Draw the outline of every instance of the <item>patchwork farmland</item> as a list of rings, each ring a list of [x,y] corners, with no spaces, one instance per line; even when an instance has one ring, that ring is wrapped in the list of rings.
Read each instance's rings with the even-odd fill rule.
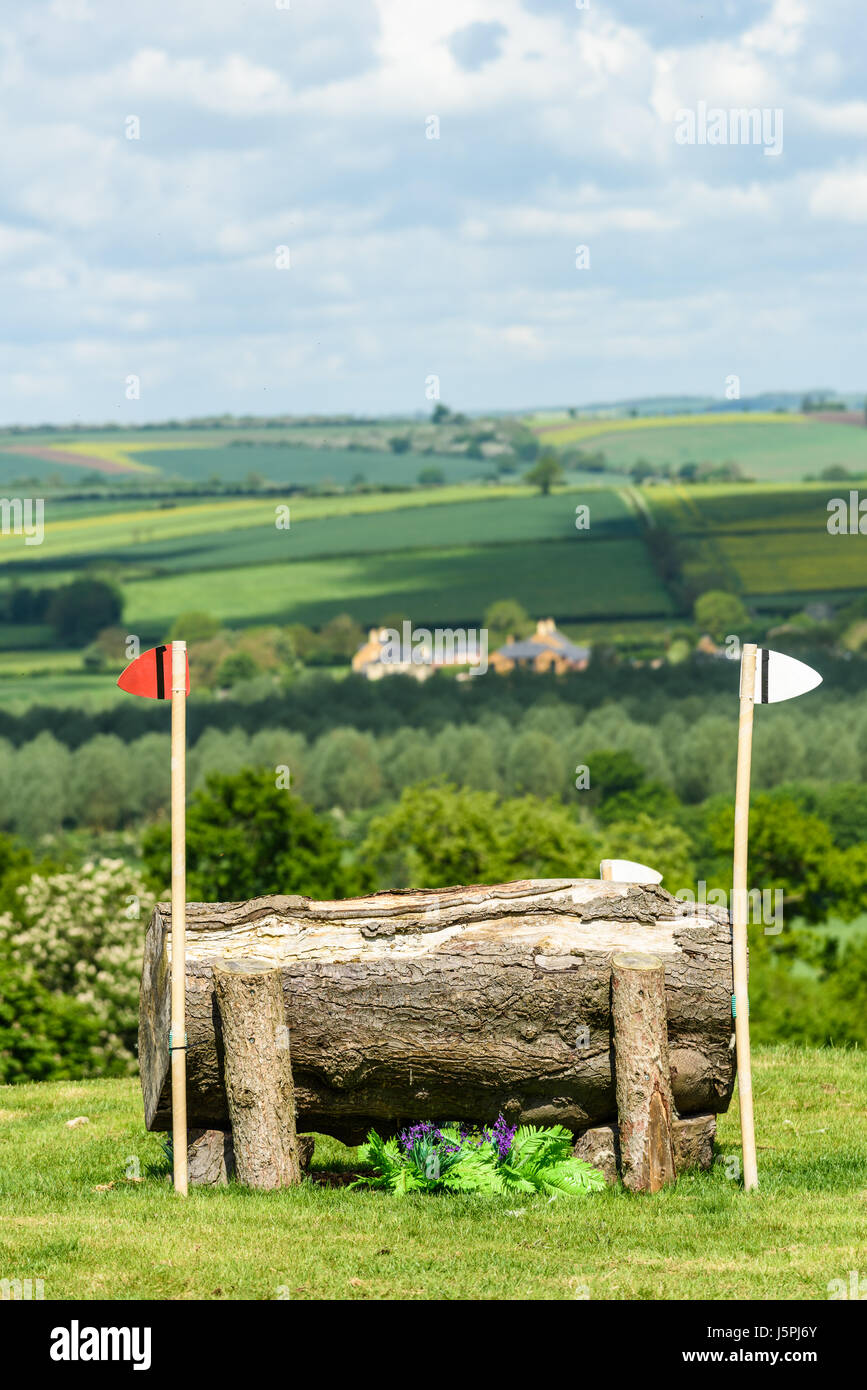
[[[862,591],[867,580],[867,556],[862,535],[840,535],[828,533],[829,502],[837,497],[848,501],[849,487],[837,481],[818,484],[756,486],[716,485],[645,488],[644,495],[655,524],[665,526],[682,539],[693,542],[692,560],[685,564],[686,577],[705,564],[709,553],[732,578],[734,589],[763,607],[772,599],[773,606],[788,609],[816,599],[829,600]]]
[[[821,474],[830,467],[841,467],[857,473],[867,473],[867,428],[835,423],[803,415],[753,412],[746,416],[732,413],[536,423],[533,430],[544,447],[603,449],[609,469],[625,473],[642,461],[656,468],[671,464],[676,470],[688,463],[736,464],[745,476],[759,481],[798,480]]]
[[[243,498],[176,507],[66,514],[64,502],[49,503],[44,544],[40,547],[4,546],[2,556],[7,572],[31,584],[57,584],[98,566],[111,566],[127,597],[125,618],[139,632],[159,635],[178,612],[201,608],[230,624],[302,621],[316,626],[347,610],[361,623],[379,622],[386,611],[406,609],[416,621],[458,625],[478,625],[488,604],[504,596],[516,596],[530,611],[550,613],[569,621],[610,616],[668,616],[673,611],[670,597],[652,570],[636,513],[622,491],[602,488],[536,496],[527,487],[463,491],[460,502],[448,488],[426,492],[292,500],[288,527],[275,525],[275,501]],[[576,530],[576,506],[589,506],[589,529]]]
[[[231,627],[300,622],[315,628],[346,612],[364,627],[401,612],[426,625],[477,626],[491,602],[511,597],[534,616],[552,616],[575,637],[603,641],[629,630],[648,642],[691,616],[682,596],[698,573],[709,568],[757,610],[781,614],[816,599],[845,603],[865,585],[861,538],[827,534],[827,502],[865,471],[867,432],[855,422],[756,412],[589,420],[541,419],[491,425],[516,448],[534,435],[542,447],[604,453],[606,472],[577,473],[574,453],[549,496],[524,483],[527,461],[500,468],[494,456],[460,453],[461,429],[434,430],[428,422],[327,424],[268,429],[176,429],[66,436],[58,432],[0,439],[0,482],[7,491],[28,479],[45,485],[45,532],[42,544],[28,547],[12,534],[0,537],[0,573],[9,585],[51,588],[88,575],[111,579],[123,591],[125,627],[148,639],[161,640],[177,613],[198,609]],[[43,623],[0,621],[0,700],[22,697],[22,685],[37,674],[59,699],[67,684],[84,693],[80,654]],[[734,463],[751,482],[632,485],[626,473],[639,460],[678,467],[685,461]],[[681,541],[678,572],[657,565],[653,530]],[[847,482],[804,482],[833,464],[848,471]],[[411,448],[390,449],[388,440],[405,429]],[[588,528],[576,528],[576,507],[589,507]],[[288,526],[275,509],[289,505]]]

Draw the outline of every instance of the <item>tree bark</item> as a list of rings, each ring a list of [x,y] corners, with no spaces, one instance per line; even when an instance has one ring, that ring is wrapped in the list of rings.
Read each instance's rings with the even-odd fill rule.
[[[235,1170],[232,1136],[230,1131],[193,1129],[188,1134],[188,1162],[189,1184],[193,1186],[224,1186],[232,1179]],[[302,1175],[309,1167],[314,1153],[315,1137],[310,1134],[297,1134],[298,1157]]]
[[[614,1037],[617,1105],[622,1177],[625,1186],[635,1192],[655,1192],[676,1177],[672,1133],[674,1110],[669,1066],[664,965],[659,957],[641,953],[622,953],[612,958],[612,1012]]]
[[[235,1170],[239,1182],[245,1186],[265,1190],[297,1185],[301,1179],[296,1133],[294,1088],[291,1065],[289,1030],[285,1022],[282,983],[279,969],[250,973],[225,962],[214,970],[214,988],[220,1018],[227,1106],[232,1130]]]
[[[214,967],[229,962],[243,972],[280,967],[285,1019],[292,1022],[292,1060],[299,1129],[333,1135],[347,1143],[359,1143],[372,1126],[384,1134],[416,1119],[461,1119],[492,1123],[501,1111],[512,1123],[563,1124],[574,1132],[617,1119],[611,1040],[611,957],[619,951],[651,951],[664,961],[672,1086],[680,1114],[726,1110],[733,1086],[731,932],[723,910],[679,903],[660,887],[562,879],[396,893],[332,902],[278,895],[240,903],[188,905],[186,967],[189,1124],[206,1129],[228,1128],[229,1120],[221,1060],[220,1022],[214,999]],[[171,1100],[168,1078],[168,909],[162,903],[154,911],[147,934],[142,979],[139,1054],[147,1126],[159,1130],[170,1126]]]
[[[716,1130],[716,1116],[712,1114],[698,1114],[681,1118],[675,1117],[672,1123],[672,1136],[675,1166],[678,1173],[692,1166],[708,1172],[713,1164],[713,1153]],[[619,1128],[616,1123],[588,1128],[578,1136],[573,1151],[576,1157],[583,1159],[602,1171],[607,1181],[612,1184],[618,1181],[621,1171],[621,1158]]]

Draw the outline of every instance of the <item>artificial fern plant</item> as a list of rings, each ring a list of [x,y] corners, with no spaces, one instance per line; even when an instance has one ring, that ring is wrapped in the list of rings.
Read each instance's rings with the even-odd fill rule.
[[[601,1172],[572,1155],[572,1139],[569,1131],[560,1125],[543,1128],[532,1126],[509,1127],[501,1115],[492,1129],[468,1130],[454,1123],[438,1126],[428,1122],[417,1124],[386,1141],[372,1130],[359,1156],[375,1170],[359,1179],[355,1186],[368,1186],[400,1195],[415,1191],[430,1193],[462,1192],[491,1194],[520,1192],[575,1196],[603,1189],[606,1183]]]

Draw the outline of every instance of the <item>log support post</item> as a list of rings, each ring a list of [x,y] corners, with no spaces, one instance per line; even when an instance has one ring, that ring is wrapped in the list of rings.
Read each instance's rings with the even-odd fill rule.
[[[612,1018],[614,1037],[616,1093],[623,1184],[633,1192],[655,1192],[676,1177],[673,1136],[674,1107],[671,1086],[667,1031],[664,964],[657,956],[627,952],[612,957]]]
[[[288,1027],[286,1023],[280,970],[255,971],[218,966],[214,972],[215,993],[220,1017],[226,1090],[237,1180],[243,1185],[266,1190],[298,1184],[301,1179]]]

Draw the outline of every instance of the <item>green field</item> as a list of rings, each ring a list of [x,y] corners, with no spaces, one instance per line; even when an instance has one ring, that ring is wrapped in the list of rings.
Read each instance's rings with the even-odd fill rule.
[[[43,1279],[45,1299],[541,1300],[828,1299],[828,1283],[862,1267],[867,1234],[867,1069],[862,1051],[758,1048],[754,1060],[760,1191],[747,1197],[728,1173],[740,1148],[736,1102],[719,1123],[716,1165],[711,1173],[687,1172],[656,1196],[635,1197],[618,1187],[586,1198],[389,1196],[325,1186],[321,1174],[356,1169],[355,1154],[329,1139],[317,1139],[312,1178],[297,1189],[264,1194],[240,1189],[193,1190],[185,1203],[172,1194],[160,1138],[144,1132],[139,1084],[132,1080],[35,1084],[0,1088],[0,1261],[5,1278]],[[70,1131],[65,1121],[83,1114],[90,1122]]]
[[[636,535],[635,517],[621,493],[610,489],[577,490],[541,497],[522,487],[490,488],[446,488],[423,492],[292,499],[288,526],[275,524],[286,504],[269,499],[233,499],[67,517],[66,504],[57,501],[46,511],[45,540],[39,548],[8,542],[0,551],[0,559],[23,573],[60,567],[67,573],[71,558],[82,564],[111,561],[130,571],[151,567],[174,572],[321,557],[386,552],[468,544],[493,545],[572,538],[589,541]],[[576,532],[575,509],[580,503],[590,506],[590,529]]]
[[[389,432],[449,442],[428,424],[338,424],[280,429],[147,431],[89,436],[27,435],[28,446],[66,449],[95,463],[149,470],[125,475],[102,474],[99,497],[68,499],[47,494],[44,544],[26,547],[18,535],[0,537],[0,564],[9,582],[50,586],[90,572],[117,581],[125,595],[124,625],[148,639],[163,637],[179,612],[201,608],[230,625],[298,621],[317,627],[342,612],[367,625],[399,610],[428,626],[477,626],[492,601],[514,597],[533,618],[551,616],[574,632],[595,624],[615,637],[623,624],[663,624],[684,616],[651,562],[647,530],[664,526],[684,539],[682,582],[715,571],[717,582],[772,613],[794,610],[819,597],[840,604],[867,587],[862,536],[829,536],[827,500],[848,493],[849,483],[806,484],[796,479],[836,463],[867,469],[867,432],[802,416],[753,413],[535,422],[540,442],[603,448],[611,468],[628,468],[641,456],[652,462],[734,461],[756,479],[789,478],[785,483],[620,486],[614,472],[570,478],[550,496],[540,496],[513,474],[508,483],[490,481],[495,462],[452,454],[393,453],[386,448]],[[77,662],[74,653],[51,653],[56,637],[47,627],[0,625],[0,700],[20,702],[22,680],[62,686]],[[333,484],[333,495],[177,496],[170,481],[200,484],[211,478],[238,481],[253,473],[288,487]],[[449,482],[433,489],[415,485],[421,467],[441,466]],[[360,474],[372,485],[407,487],[393,492],[339,491]],[[62,475],[66,466],[28,458],[27,467]],[[575,529],[575,507],[590,506],[590,530]],[[292,524],[278,526],[276,508],[288,503]],[[136,497],[136,491],[163,487],[169,495]],[[14,456],[0,452],[0,476]]]
[[[584,447],[603,450],[610,469],[625,472],[642,460],[656,467],[670,464],[676,469],[687,463],[739,464],[745,476],[761,481],[799,480],[839,464],[857,474],[867,474],[867,429],[818,421],[798,415],[771,415],[755,416],[722,415],[709,417],[659,417],[627,420],[583,421],[564,427],[554,424],[537,432],[541,443],[555,448]]]
[[[53,478],[63,485],[73,485],[92,472],[90,465],[84,464],[80,466],[43,460],[32,455],[20,454],[8,451],[4,448],[0,452],[0,485],[6,486],[11,483],[24,482],[29,484]]]
[[[848,496],[847,485],[828,481],[822,484],[748,486],[707,484],[686,486],[657,485],[641,490],[654,521],[697,543],[694,559],[685,569],[688,578],[692,568],[700,568],[711,557],[732,576],[734,586],[748,598],[779,597],[788,601],[807,602],[811,596],[836,598],[863,590],[867,584],[867,538],[861,535],[831,535],[828,530],[828,500]]]
[[[165,507],[66,515],[64,502],[47,509],[45,543],[29,548],[9,537],[1,552],[9,573],[32,585],[66,582],[84,569],[108,567],[126,596],[125,622],[136,632],[162,633],[180,610],[203,609],[230,623],[303,621],[315,626],[346,610],[363,623],[378,622],[386,611],[407,610],[416,621],[444,625],[478,625],[488,604],[502,597],[515,597],[532,613],[575,621],[595,618],[668,616],[671,600],[654,573],[641,537],[637,509],[628,492],[609,488],[573,489],[542,497],[524,486],[432,489],[427,491],[293,499],[288,529],[275,525],[277,502],[264,499],[222,499]],[[589,528],[575,528],[577,506],[589,507]],[[8,648],[15,639],[9,624],[0,639]]]
[[[316,626],[347,610],[362,624],[380,622],[385,612],[405,611],[417,623],[442,626],[479,625],[486,608],[497,599],[513,596],[538,617],[553,614],[564,621],[603,616],[666,615],[672,612],[671,599],[654,574],[641,539],[594,541],[576,539],[483,547],[425,549],[247,567],[242,569],[203,571],[157,579],[143,579],[126,583],[127,607],[125,620],[133,629],[166,628],[178,612],[204,608],[230,623],[302,621]]]
[[[244,444],[236,446],[139,451],[133,447],[129,451],[133,458],[156,468],[166,477],[195,481],[243,479],[251,474],[259,474],[271,482],[298,487],[328,483],[346,486],[359,474],[370,484],[384,485],[399,484],[414,485],[421,469],[435,467],[444,473],[447,482],[469,481],[490,474],[493,466],[490,460],[466,458],[462,455],[424,455],[363,450],[332,449],[274,445],[260,446]]]
[[[8,674],[8,667],[4,666],[0,675],[0,708],[11,714],[21,714],[34,705],[49,706],[53,708],[68,707],[91,712],[130,698],[117,688],[114,675],[85,673],[80,670],[81,661],[80,653],[75,653],[75,667],[66,664],[67,653],[58,653],[58,662],[54,661],[55,653],[43,653],[39,671],[22,674]]]

